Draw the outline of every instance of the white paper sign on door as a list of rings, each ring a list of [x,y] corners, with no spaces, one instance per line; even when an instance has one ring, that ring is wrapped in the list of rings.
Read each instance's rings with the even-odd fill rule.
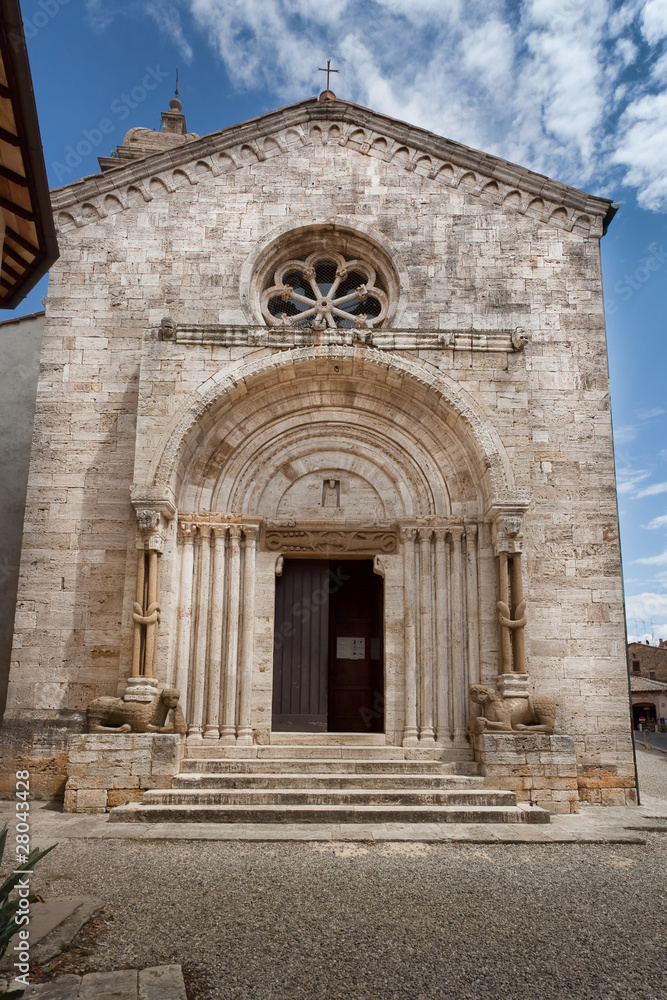
[[[336,655],[337,659],[365,659],[365,639],[356,637],[337,637],[336,650]]]

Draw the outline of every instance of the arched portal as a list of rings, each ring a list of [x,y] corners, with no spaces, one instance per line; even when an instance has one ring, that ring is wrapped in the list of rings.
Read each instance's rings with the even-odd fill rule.
[[[510,508],[514,496],[511,469],[494,432],[460,391],[441,373],[368,348],[329,347],[287,351],[239,366],[205,382],[168,429],[146,475],[145,501],[136,491],[134,503],[145,506],[160,492],[176,506],[179,526],[176,543],[164,553],[176,582],[164,603],[170,626],[160,641],[172,660],[169,682],[181,688],[192,739],[219,740],[226,744],[268,741],[275,712],[274,669],[281,657],[282,682],[312,693],[338,671],[351,691],[361,666],[337,661],[367,659],[375,680],[366,684],[363,703],[348,705],[340,718],[365,720],[377,730],[379,705],[389,742],[466,748],[467,684],[481,680],[482,662],[497,659],[495,628],[495,570],[488,511]],[[358,612],[364,591],[375,593],[363,625],[328,591],[329,622],[300,600],[286,605],[287,584],[279,586],[279,621],[276,617],[276,581],[285,569],[290,581],[311,579],[318,563],[318,593],[342,560],[356,581],[355,560],[360,581],[369,568],[381,581],[380,589],[354,583]],[[289,634],[295,648],[287,665],[277,637]],[[311,711],[277,712],[304,719]],[[491,601],[481,597],[491,580]],[[328,726],[320,710],[318,726]]]

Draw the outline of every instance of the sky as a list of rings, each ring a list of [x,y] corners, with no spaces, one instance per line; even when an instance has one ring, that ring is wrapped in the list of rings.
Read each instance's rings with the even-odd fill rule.
[[[132,125],[160,128],[160,116],[174,92],[176,68],[188,130],[202,135],[320,93],[327,59],[339,70],[330,84],[338,96],[505,158],[619,203],[621,208],[601,244],[629,637],[667,640],[667,394],[665,390],[667,291],[667,0],[326,0],[21,0],[49,181],[56,188],[98,170],[97,155],[109,155]],[[21,315],[40,310],[46,278],[15,311]]]

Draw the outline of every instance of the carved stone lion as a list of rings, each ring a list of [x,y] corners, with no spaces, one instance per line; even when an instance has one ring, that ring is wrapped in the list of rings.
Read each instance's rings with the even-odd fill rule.
[[[504,698],[496,691],[483,685],[470,685],[470,697],[473,702],[482,706],[483,714],[472,721],[469,729],[475,733],[526,731],[549,734],[554,732],[556,708],[554,699],[548,696],[540,696],[524,698]]]
[[[122,698],[107,696],[98,697],[87,706],[88,732],[103,732],[126,733],[131,731],[141,733],[186,733],[186,725],[182,709],[179,703],[180,694],[179,690],[166,688],[149,702],[125,702]],[[166,721],[169,711],[173,711],[173,722],[167,726]]]

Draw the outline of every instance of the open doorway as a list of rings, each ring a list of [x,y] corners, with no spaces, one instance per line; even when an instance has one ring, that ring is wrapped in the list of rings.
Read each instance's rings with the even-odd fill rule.
[[[282,574],[276,581],[272,729],[279,732],[382,732],[384,728],[383,611],[383,579],[373,572],[373,560],[329,560],[289,559],[284,562]]]

